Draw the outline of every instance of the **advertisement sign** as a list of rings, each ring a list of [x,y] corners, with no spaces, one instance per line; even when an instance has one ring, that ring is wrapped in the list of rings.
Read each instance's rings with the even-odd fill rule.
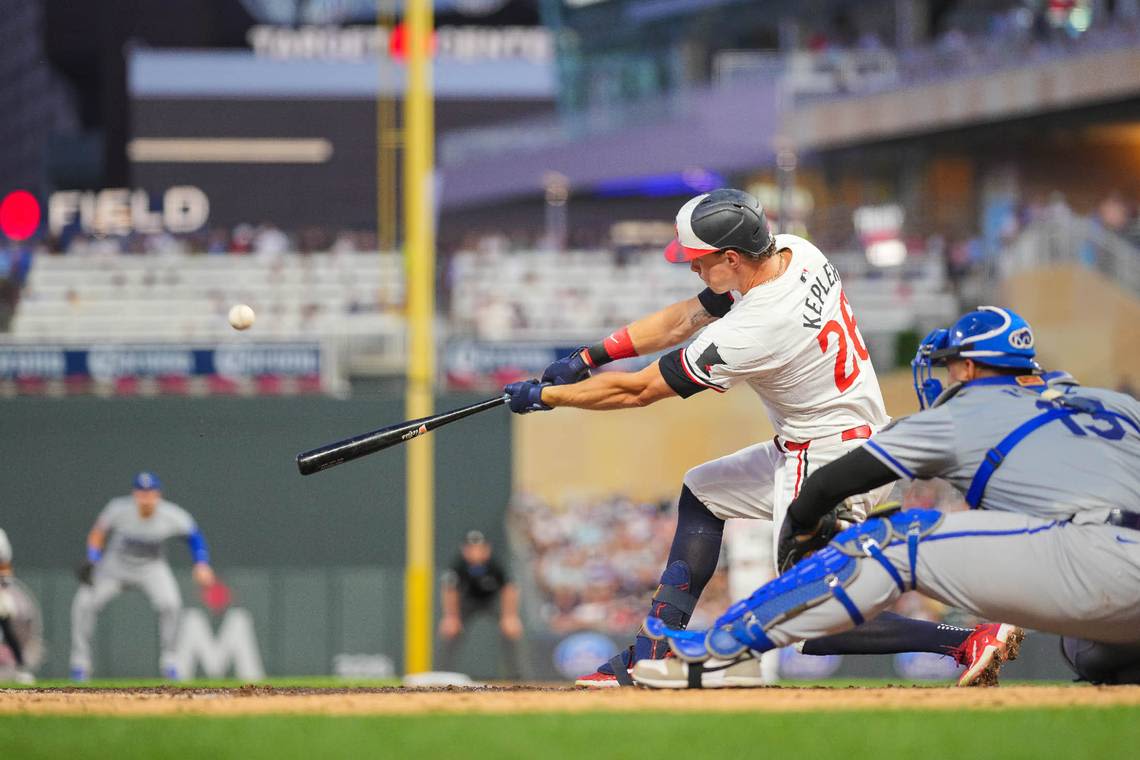
[[[58,383],[83,389],[87,384],[112,384],[127,392],[135,389],[129,381],[157,381],[155,392],[217,392],[240,389],[245,383],[252,390],[275,393],[329,391],[331,359],[318,343],[242,343],[203,346],[172,344],[168,345],[120,344],[84,346],[50,345],[0,345],[0,383],[35,387]]]

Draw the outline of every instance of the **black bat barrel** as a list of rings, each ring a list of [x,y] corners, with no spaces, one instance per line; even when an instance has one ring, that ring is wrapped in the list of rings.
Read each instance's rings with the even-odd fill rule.
[[[412,439],[444,425],[482,411],[502,405],[507,397],[497,396],[471,405],[432,416],[403,422],[332,443],[297,455],[296,464],[301,475],[309,475],[376,452]]]

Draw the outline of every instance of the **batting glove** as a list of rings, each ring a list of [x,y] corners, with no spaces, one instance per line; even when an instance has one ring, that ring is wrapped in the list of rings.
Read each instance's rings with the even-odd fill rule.
[[[579,382],[589,377],[589,368],[582,355],[586,347],[580,347],[570,355],[556,360],[546,367],[541,378],[541,383],[549,383],[554,385],[571,384]]]
[[[504,387],[504,393],[510,396],[509,405],[511,411],[520,414],[524,414],[536,411],[544,411],[552,408],[541,401],[542,388],[547,387],[552,383],[542,383],[534,379],[509,384]]]

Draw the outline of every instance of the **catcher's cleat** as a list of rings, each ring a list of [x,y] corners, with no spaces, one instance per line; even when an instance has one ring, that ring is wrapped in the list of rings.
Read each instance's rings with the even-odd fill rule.
[[[634,681],[637,685],[659,689],[724,688],[753,688],[768,685],[761,672],[760,661],[749,652],[745,652],[733,660],[721,660],[712,658],[700,663],[685,662],[678,658],[669,658],[662,660],[643,660],[638,662],[632,671]]]
[[[960,665],[964,665],[965,669],[958,679],[958,687],[977,686],[998,686],[999,672],[1003,663],[1017,658],[1020,646],[1025,636],[1023,629],[1009,624],[982,624],[977,626],[963,644],[950,652]]]

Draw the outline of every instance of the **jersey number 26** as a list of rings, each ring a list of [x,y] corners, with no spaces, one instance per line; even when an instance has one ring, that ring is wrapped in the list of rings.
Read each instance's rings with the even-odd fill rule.
[[[844,293],[840,291],[840,309],[843,321],[842,327],[837,320],[829,320],[816,336],[822,352],[826,353],[830,344],[829,336],[834,334],[837,340],[838,350],[835,363],[834,378],[837,389],[841,392],[846,391],[860,375],[859,360],[869,360],[869,353],[860,339],[856,322]],[[855,352],[850,373],[847,372],[848,345],[849,341]]]

